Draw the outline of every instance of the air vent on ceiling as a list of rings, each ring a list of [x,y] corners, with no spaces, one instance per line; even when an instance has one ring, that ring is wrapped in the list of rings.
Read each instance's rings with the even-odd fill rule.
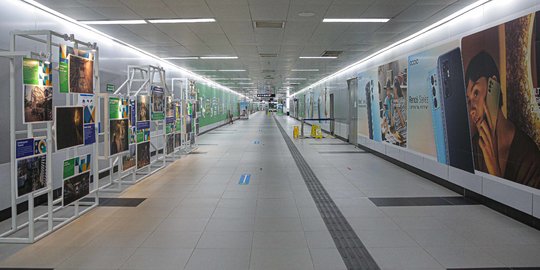
[[[343,51],[326,51],[321,55],[324,57],[337,57],[343,53]]]
[[[277,57],[277,54],[275,53],[259,53],[260,57],[266,58]]]
[[[283,21],[254,21],[255,28],[269,28],[280,29],[284,28],[285,22]]]
[[[263,73],[274,73],[275,71],[276,70],[265,69],[267,70],[262,70]]]

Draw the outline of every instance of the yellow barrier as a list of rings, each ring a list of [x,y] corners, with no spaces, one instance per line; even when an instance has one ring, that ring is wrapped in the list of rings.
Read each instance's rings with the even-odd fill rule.
[[[312,125],[311,132],[311,137],[318,139],[322,139],[322,131],[319,125]]]
[[[297,125],[293,126],[293,138],[296,139],[299,137],[299,126],[295,126]]]

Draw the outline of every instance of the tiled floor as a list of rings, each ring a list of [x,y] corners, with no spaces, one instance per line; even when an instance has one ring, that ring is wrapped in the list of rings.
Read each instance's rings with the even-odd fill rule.
[[[65,269],[315,269],[327,270],[346,268],[284,141],[272,117],[257,113],[247,121],[239,121],[200,137],[199,154],[187,156],[122,193],[123,198],[147,198],[137,207],[100,207],[33,245],[0,245],[0,267],[31,267]],[[334,139],[295,140],[296,145],[381,269],[429,269],[497,267],[540,267],[540,232],[480,205],[406,206],[377,206],[367,197],[445,197],[457,194],[370,154],[350,154],[358,149]],[[285,130],[291,134],[294,119],[278,117]],[[250,184],[239,185],[240,175],[251,174]]]

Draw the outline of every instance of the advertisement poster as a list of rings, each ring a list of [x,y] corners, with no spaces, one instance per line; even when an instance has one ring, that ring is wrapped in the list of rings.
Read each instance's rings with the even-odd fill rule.
[[[139,169],[148,166],[150,163],[150,142],[145,142],[137,144],[137,151],[136,149],[137,155],[137,169]]]
[[[68,179],[64,180],[63,185],[63,206],[66,206],[80,199],[89,194],[90,188],[90,183],[91,179],[90,172],[86,172],[81,174],[74,176]]]
[[[47,150],[46,137],[38,137],[34,138],[29,138],[16,140],[16,157],[17,159],[30,156],[37,155],[46,154]]]
[[[407,59],[400,59],[378,67],[378,73],[379,95],[381,106],[381,123],[382,141],[403,147],[407,147]]]
[[[165,116],[165,108],[164,89],[161,87],[155,86],[151,86],[151,96],[152,102],[151,111],[152,113],[151,120],[163,120]]]
[[[137,104],[136,108],[137,112],[137,122],[145,121],[149,121],[150,119],[150,114],[149,110],[150,106],[150,97],[145,95],[139,95],[141,96],[137,96]]]
[[[128,119],[118,119],[114,120],[110,120],[110,151],[109,153],[111,156],[128,151],[129,149],[129,138],[128,123]]]
[[[52,86],[52,64],[41,60],[27,58],[23,58],[23,84],[29,85],[48,86]]]
[[[539,29],[540,13],[533,13],[463,38],[461,44],[468,113],[468,117],[474,164],[476,170],[535,188],[540,188],[540,119],[539,96],[540,79],[539,75],[540,56],[537,50],[540,40]]]
[[[150,141],[150,122],[148,121],[144,121],[146,122],[138,122],[137,125],[136,142],[138,143]]]
[[[137,146],[134,144],[129,146],[129,152],[122,157],[122,171],[126,171],[136,166],[136,150]]]
[[[379,96],[380,88],[377,81],[377,69],[372,69],[360,73],[358,76],[359,82],[359,87],[364,89],[366,104],[368,131],[369,138],[376,141],[381,142],[382,140],[381,118],[382,114],[381,110],[382,106]]]
[[[87,60],[93,60],[93,54],[89,52],[83,50],[75,49],[69,46],[63,45],[59,45],[59,93],[70,93],[70,78],[71,70],[69,65],[71,57],[69,56],[73,55],[78,56]],[[79,93],[93,93],[93,74],[88,78],[88,74],[87,66],[84,65],[80,66],[81,61],[74,60],[78,62],[73,66],[73,75],[77,78],[83,81],[79,86],[79,81],[73,82],[73,87],[76,87],[85,92],[77,92]],[[87,82],[91,79],[91,83]],[[88,88],[91,90],[88,92]],[[93,66],[93,61],[91,65]],[[91,72],[93,73],[93,69]],[[77,72],[76,67],[78,70]],[[75,73],[80,72],[77,74]]]
[[[409,66],[408,71],[409,76],[408,87],[408,119],[407,123],[408,129],[408,148],[435,158],[441,163],[447,164],[446,159],[446,134],[443,128],[442,98],[441,99],[437,66],[439,56],[451,50],[460,44],[455,41],[409,56],[408,62]]]
[[[47,186],[46,171],[46,155],[41,155],[17,160],[17,197],[19,197],[42,189]]]
[[[55,109],[56,145],[56,149],[59,150],[76,146],[83,145],[84,143],[83,108],[82,106],[66,107],[62,107],[56,106]]]
[[[130,112],[129,103],[130,105],[129,99],[125,98],[115,97],[110,97],[109,100],[109,118],[112,119],[128,119],[129,117],[129,110]]]
[[[91,165],[91,154],[87,154],[82,156],[68,159],[63,161],[63,179],[65,179],[85,172],[90,171]]]

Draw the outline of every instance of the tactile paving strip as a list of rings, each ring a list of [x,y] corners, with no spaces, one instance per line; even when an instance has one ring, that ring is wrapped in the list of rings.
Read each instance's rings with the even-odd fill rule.
[[[331,235],[338,250],[348,270],[359,269],[370,269],[379,270],[379,267],[344,216],[339,209],[305,160],[300,152],[289,137],[277,119],[274,119],[298,167],[312,197],[314,200],[324,222]]]

